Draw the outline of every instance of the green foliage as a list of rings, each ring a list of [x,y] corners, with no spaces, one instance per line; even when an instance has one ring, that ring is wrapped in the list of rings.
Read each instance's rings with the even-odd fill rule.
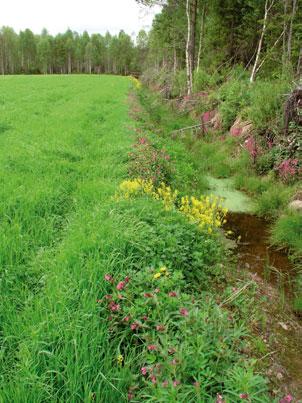
[[[259,175],[264,175],[271,171],[275,166],[276,160],[276,155],[275,150],[271,150],[265,153],[264,153],[257,158],[256,163],[256,170]]]
[[[279,126],[283,127],[282,118],[283,114],[282,111],[282,107],[285,101],[285,94],[287,94],[289,90],[289,85],[287,81],[280,80],[272,81],[267,81],[259,80],[249,88],[249,104],[245,110],[242,113],[244,117],[252,122],[254,127],[260,131],[264,131],[277,122]]]
[[[172,78],[172,87],[171,96],[174,97],[184,96],[186,94],[187,90],[187,82],[186,71],[184,70],[180,70],[176,72]]]
[[[260,215],[269,218],[276,218],[283,210],[286,205],[289,201],[291,194],[291,190],[280,184],[273,184],[257,198],[257,203],[256,212]]]
[[[298,212],[290,212],[285,215],[280,216],[277,221],[272,231],[272,240],[275,244],[282,245],[287,245],[295,251],[298,256],[302,257],[302,235],[301,231],[302,225],[302,215]]]
[[[218,392],[235,402],[241,401],[240,396],[244,390],[254,401],[260,402],[267,401],[267,388],[265,380],[253,371],[252,362],[248,360],[243,364],[232,364],[239,359],[238,352],[245,344],[245,328],[235,319],[231,323],[226,312],[217,306],[211,294],[206,292],[196,294],[193,300],[189,292],[181,270],[175,270],[173,266],[160,264],[149,268],[142,268],[137,272],[126,271],[127,276],[116,277],[113,273],[107,275],[107,285],[100,295],[100,315],[105,324],[108,323],[108,338],[119,347],[115,358],[113,356],[112,365],[131,369],[133,374],[129,377],[129,390],[130,400],[159,401],[183,401],[184,397],[189,402],[212,400]]]
[[[150,143],[148,139],[144,137],[140,137],[137,142],[133,145],[132,150],[129,154],[129,166],[128,171],[131,178],[141,178],[147,180],[151,180],[157,187],[162,183],[170,183],[172,178],[172,165],[170,161],[170,157],[164,149],[156,147],[156,144]]]
[[[207,73],[205,70],[201,69],[199,71],[195,71],[194,73],[193,88],[194,92],[204,91],[205,90],[213,87],[218,83],[221,78],[218,72],[217,71],[212,74]]]
[[[220,88],[217,95],[219,103],[219,110],[222,116],[223,125],[225,129],[229,129],[242,109],[249,103],[249,99],[248,82],[241,80],[233,80],[231,79],[223,84]]]

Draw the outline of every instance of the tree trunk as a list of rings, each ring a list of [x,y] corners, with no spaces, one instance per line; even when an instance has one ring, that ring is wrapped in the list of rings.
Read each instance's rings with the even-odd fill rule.
[[[265,5],[265,12],[264,16],[263,25],[260,38],[258,45],[255,62],[252,71],[250,79],[251,84],[255,81],[255,78],[259,61],[263,43],[264,38],[267,26],[267,22],[269,10],[270,10],[274,3],[274,0],[272,0],[270,6],[269,4],[269,0],[266,0]]]
[[[71,55],[69,51],[68,56],[68,74],[71,74],[72,70],[71,63]]]
[[[302,73],[302,47],[301,47],[299,56],[298,60],[297,69],[297,76],[300,77],[301,77]]]
[[[192,26],[191,27],[191,46],[192,52],[191,56],[192,60],[191,62],[192,66],[192,71],[194,71],[196,65],[195,48],[196,40],[196,36],[197,16],[197,0],[192,0],[192,11],[191,22]]]
[[[203,45],[205,29],[205,21],[206,5],[204,4],[202,12],[201,21],[200,32],[199,45],[197,63],[197,71],[199,71],[200,67],[201,56]]]
[[[284,21],[283,26],[284,30],[283,43],[283,68],[284,70],[287,65],[287,45],[288,27],[287,15],[288,13],[288,4],[289,0],[284,0]]]
[[[291,19],[290,24],[288,36],[287,51],[288,55],[287,56],[289,62],[291,61],[292,39],[293,28],[293,24],[296,13],[297,4],[297,0],[293,0],[292,7]]]
[[[173,51],[174,59],[174,67],[173,65],[174,75],[178,72],[177,71],[178,64],[177,55],[176,44],[174,43]]]
[[[191,49],[192,39],[191,41],[192,35],[191,30],[192,26],[190,0],[186,0],[186,4],[187,26],[187,32],[186,53],[186,60],[187,82],[187,93],[189,96],[192,94],[193,80],[193,76],[192,55],[192,47]]]

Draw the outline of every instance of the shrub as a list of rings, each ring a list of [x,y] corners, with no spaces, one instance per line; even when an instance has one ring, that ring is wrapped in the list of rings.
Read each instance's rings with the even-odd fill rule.
[[[218,307],[210,294],[197,295],[193,298],[186,292],[187,288],[182,271],[162,265],[160,266],[143,268],[139,271],[129,271],[124,277],[116,277],[109,273],[105,276],[106,287],[99,296],[98,302],[102,321],[108,325],[108,338],[118,346],[116,355],[111,362],[113,366],[130,369],[131,373],[128,379],[128,400],[143,401],[151,399],[157,401],[211,401],[218,393],[223,393],[224,397],[232,398],[233,402],[241,401],[243,394],[253,401],[258,402],[266,401],[266,384],[263,378],[253,373],[251,363],[247,360],[245,364],[239,364],[239,351],[245,346],[245,329],[235,322],[229,320],[229,313]]]
[[[302,257],[302,215],[298,212],[291,212],[280,217],[276,222],[273,228],[272,233],[272,240],[275,244],[288,246],[295,249],[296,253]]]
[[[272,122],[277,120],[278,126],[283,126],[282,119],[283,119],[282,106],[285,100],[284,94],[285,95],[289,89],[288,83],[286,82],[277,80],[268,82],[259,80],[248,88],[249,94],[249,104],[243,112],[243,117],[244,117],[252,122],[254,127],[260,131],[264,131],[272,125]]]
[[[171,92],[172,97],[177,97],[182,96],[186,94],[187,87],[186,76],[186,71],[184,70],[178,70],[172,77],[172,94]]]
[[[153,183],[158,185],[163,182],[168,183],[170,182],[172,174],[172,166],[170,161],[170,157],[164,149],[157,148],[155,144],[150,143],[148,139],[144,137],[138,139],[137,143],[133,145],[132,150],[129,154],[129,161],[128,170],[130,177],[138,177],[147,180],[152,180]]]
[[[299,160],[297,159],[287,159],[283,161],[282,162],[282,163],[277,166],[277,170],[279,175],[281,179],[285,182],[293,181],[300,171],[299,164]]]
[[[223,125],[225,129],[229,129],[235,120],[241,110],[248,105],[249,101],[248,83],[244,81],[240,80],[229,80],[222,85],[218,93],[218,100],[220,103],[219,110],[222,116]]]
[[[290,189],[288,189],[283,186],[275,184],[272,184],[266,191],[261,194],[257,201],[257,205],[256,212],[260,215],[268,217],[268,218],[277,217],[281,210],[285,207],[289,200],[290,196]]]
[[[218,83],[221,78],[218,72],[217,71],[212,74],[207,73],[205,70],[201,69],[199,71],[195,71],[194,73],[193,88],[194,92],[204,91],[206,89],[210,88],[214,86]]]

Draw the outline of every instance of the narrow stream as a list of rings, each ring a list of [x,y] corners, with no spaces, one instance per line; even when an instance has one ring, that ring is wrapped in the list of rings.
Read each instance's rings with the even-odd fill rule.
[[[268,294],[270,301],[268,312],[270,319],[265,328],[261,333],[272,342],[275,353],[271,361],[272,368],[270,369],[272,376],[278,378],[276,383],[283,384],[288,392],[294,395],[297,400],[301,402],[302,396],[302,318],[295,315],[291,310],[293,295],[293,285],[295,277],[295,270],[285,251],[275,249],[268,244],[269,230],[269,224],[264,220],[248,213],[229,213],[227,227],[233,231],[237,245],[236,254],[238,258],[238,270],[245,269],[262,279],[264,284],[268,285],[273,292]],[[276,362],[281,363],[280,368]]]
[[[257,274],[266,281],[279,288],[279,292],[284,292],[290,299],[293,295],[293,281],[296,274],[293,265],[288,258],[286,251],[277,249],[270,246],[268,242],[269,236],[269,223],[263,219],[248,213],[229,213],[228,218],[228,226],[234,233],[235,240],[241,239],[237,243],[238,260],[241,266],[244,267]]]

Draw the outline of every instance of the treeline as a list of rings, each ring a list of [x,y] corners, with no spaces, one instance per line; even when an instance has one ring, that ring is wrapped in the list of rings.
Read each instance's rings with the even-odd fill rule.
[[[82,34],[68,30],[63,34],[52,36],[44,29],[40,35],[36,35],[29,29],[22,31],[18,34],[10,27],[3,27],[0,30],[0,74],[53,74],[90,73],[129,74],[129,72],[136,71],[142,63],[147,44],[147,35],[143,30],[139,33],[135,45],[131,37],[122,30],[118,35],[113,36],[109,33],[103,36],[99,34],[95,34],[89,35],[86,31]]]
[[[156,16],[149,38],[149,56],[145,67],[152,65],[157,69],[163,69],[175,73],[180,70],[185,69],[188,93],[192,92],[194,81],[194,74],[202,69],[212,74],[236,65],[240,65],[250,72],[250,82],[254,81],[258,75],[266,76],[271,78],[281,74],[290,74],[294,76],[301,76],[302,68],[302,0],[156,0],[137,0],[137,2],[147,5],[162,4],[163,8],[161,13]]]

